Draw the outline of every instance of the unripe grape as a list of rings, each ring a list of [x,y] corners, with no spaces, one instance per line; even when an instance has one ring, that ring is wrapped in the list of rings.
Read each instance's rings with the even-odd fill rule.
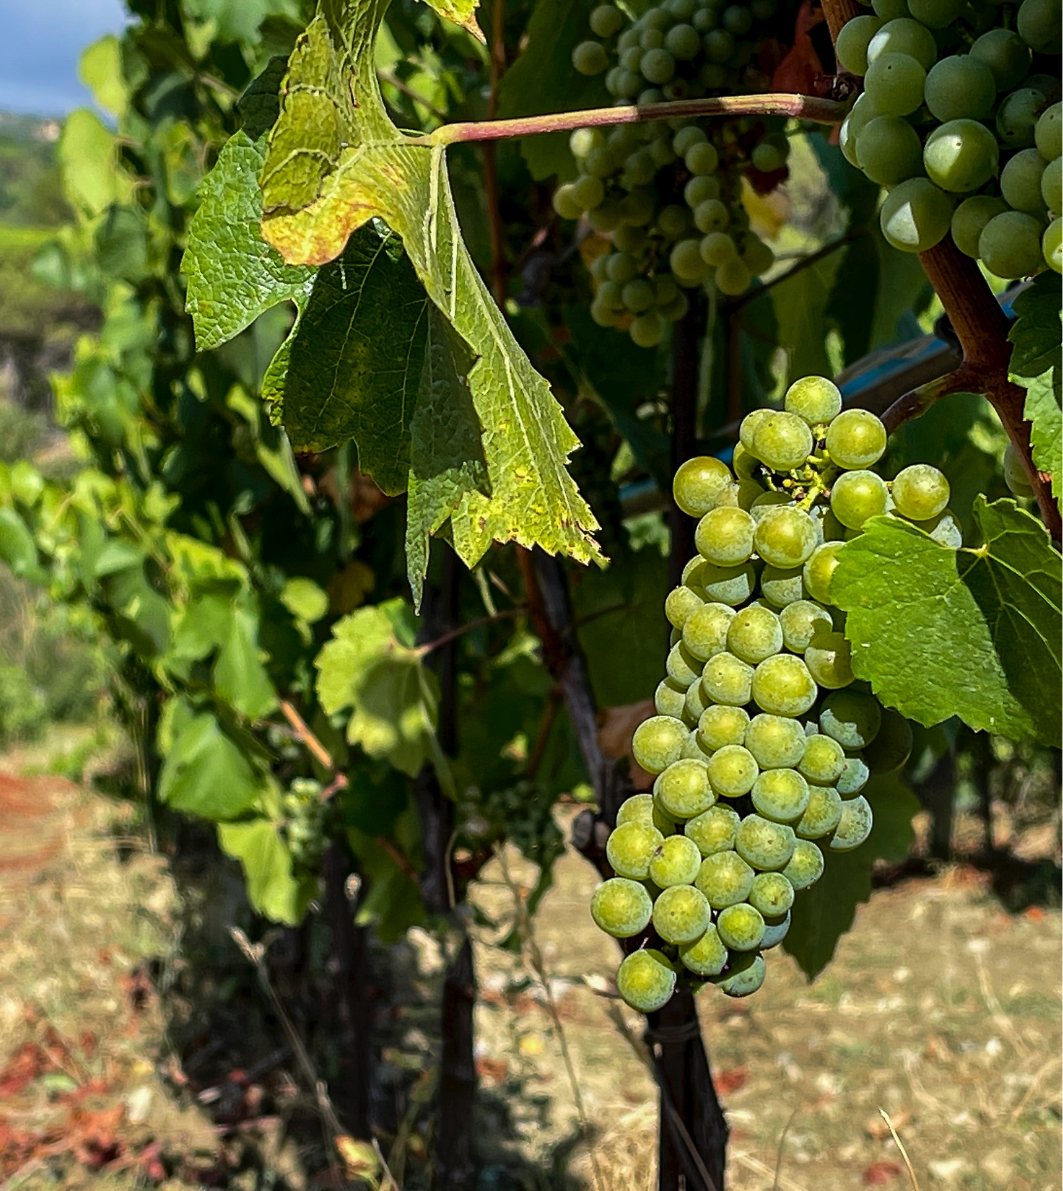
[[[736,832],[735,850],[739,856],[755,869],[761,871],[775,871],[783,869],[792,856],[796,845],[796,837],[790,825],[771,821],[755,813],[743,819]]]
[[[752,604],[738,612],[729,622],[727,636],[727,649],[744,662],[754,665],[779,652],[783,647],[783,636],[778,616],[767,608]]]
[[[954,22],[959,15],[964,5],[964,0],[908,0],[909,8],[913,17],[924,25],[934,29],[945,29]]]
[[[648,81],[658,86],[667,83],[673,76],[675,72],[675,58],[665,48],[652,48],[646,50],[641,59],[640,68],[643,76]]]
[[[832,737],[846,749],[859,749],[871,742],[879,731],[882,719],[881,706],[873,696],[851,689],[843,689],[831,693],[825,699],[819,714],[820,729],[823,733]]]
[[[904,116],[915,112],[923,102],[925,82],[925,70],[915,58],[903,53],[883,53],[871,62],[865,76],[865,91],[872,105],[881,113],[887,115]]]
[[[639,38],[639,45],[641,49],[646,50],[659,49],[663,47],[664,43],[664,26],[659,27],[646,27],[641,30]]]
[[[750,271],[751,275],[759,277],[767,273],[775,263],[775,254],[770,247],[754,235],[749,234],[746,239],[746,244],[742,251],[740,258]]]
[[[655,806],[653,795],[648,793],[640,793],[627,798],[621,805],[617,813],[616,822],[617,826],[630,822],[640,822],[650,826],[655,826],[653,811]]]
[[[644,348],[652,348],[659,344],[663,335],[664,323],[659,314],[655,311],[651,310],[634,318],[629,328],[629,334],[633,342],[638,346]]]
[[[654,698],[655,708],[660,715],[682,718],[684,710],[687,690],[682,685],[667,677],[657,687]]]
[[[851,646],[842,633],[833,631],[820,631],[814,635],[803,656],[806,664],[812,676],[820,686],[829,689],[838,689],[849,685],[854,677],[851,665]]]
[[[1023,0],[1017,15],[1017,29],[1024,41],[1037,53],[1059,56],[1063,47],[1061,36],[1061,17],[1059,0]]]
[[[604,198],[604,187],[601,179],[585,173],[573,183],[571,193],[573,201],[585,212],[600,205]]]
[[[666,661],[666,671],[669,677],[684,690],[701,677],[702,662],[685,649],[680,639],[669,651]]]
[[[925,89],[926,103],[934,117],[944,123],[955,119],[966,118],[979,120],[989,115],[996,103],[996,84],[992,70],[981,58],[968,54],[963,56],[955,55],[944,58],[931,68],[927,77]]]
[[[600,42],[588,40],[580,43],[574,49],[572,55],[572,63],[576,70],[583,75],[593,75],[601,73],[608,64],[607,54]]]
[[[751,561],[736,567],[720,567],[704,561],[703,570],[699,572],[700,582],[709,600],[737,607],[747,601],[756,589],[756,572]]]
[[[1045,262],[1058,274],[1063,272],[1063,218],[1056,218],[1044,231],[1042,239],[1042,251]]]
[[[784,406],[786,411],[800,418],[809,426],[828,423],[842,411],[842,400],[840,390],[828,379],[815,376],[807,376],[796,381],[788,388],[784,400]],[[847,23],[846,28],[857,21],[865,19],[859,17]]]
[[[809,781],[819,785],[830,786],[839,779],[845,768],[846,757],[842,746],[833,738],[820,733],[816,733],[806,739],[803,755],[797,766],[799,772]]]
[[[713,983],[726,995],[736,998],[748,996],[757,991],[763,984],[766,968],[763,958],[755,952],[740,952],[733,956],[725,972],[713,979]]]
[[[724,262],[718,268],[714,278],[717,289],[722,293],[729,296],[736,296],[744,292],[748,286],[751,279],[751,273],[747,266],[739,259],[735,258]]]
[[[798,764],[806,751],[806,737],[802,726],[796,719],[761,713],[752,718],[746,731],[744,744],[762,770],[790,768]]]
[[[695,880],[695,886],[703,895],[713,909],[719,910],[744,901],[751,889],[755,875],[754,869],[734,851],[728,850],[709,854],[702,862]]]
[[[885,450],[887,437],[884,425],[878,417],[869,411],[851,408],[840,413],[829,426],[826,441],[826,447],[834,463],[847,470],[868,468],[880,458]]]
[[[679,946],[679,957],[684,966],[697,975],[707,977],[719,974],[727,963],[728,950],[720,939],[715,925],[709,925],[701,938],[692,943]]]
[[[735,44],[733,34],[723,29],[714,29],[706,34],[702,41],[706,57],[713,63],[722,65],[727,62],[734,52]]]
[[[837,780],[835,787],[843,799],[849,798],[858,793],[865,787],[870,776],[870,771],[862,756],[854,754],[847,757],[842,773]]]
[[[670,765],[654,782],[654,795],[662,809],[671,817],[678,821],[692,818],[708,810],[716,802],[716,796],[710,784],[707,766],[696,760],[681,760]],[[661,885],[666,883],[652,877]]]
[[[1029,69],[1031,58],[1030,49],[1016,32],[1003,28],[995,28],[981,35],[972,45],[969,55],[984,62],[990,69],[998,92],[1011,91],[1023,80]]]
[[[809,800],[803,814],[794,825],[795,834],[801,839],[808,840],[823,838],[831,833],[838,825],[841,819],[843,801],[837,789],[831,786],[814,785],[809,788]]]
[[[680,758],[680,752],[689,734],[681,721],[665,716],[654,716],[640,724],[633,735],[632,750],[635,761],[648,773],[658,774]]]
[[[687,822],[684,827],[684,834],[695,843],[703,857],[733,849],[735,833],[740,822],[740,816],[729,806],[718,804]]]
[[[793,823],[804,813],[810,797],[808,784],[802,775],[792,768],[767,769],[759,775],[752,788],[751,794],[754,807],[761,816],[774,822]]]
[[[658,934],[666,943],[682,945],[694,942],[704,934],[711,922],[711,911],[708,901],[701,891],[689,884],[677,884],[666,889],[656,898],[651,919]],[[692,842],[681,836],[675,836],[673,840],[681,840],[697,852]]]
[[[714,655],[705,664],[702,678],[703,690],[714,702],[734,706],[742,706],[748,702],[750,698],[754,673],[753,667],[728,652],[724,651]]]
[[[963,193],[978,189],[995,176],[998,170],[999,152],[996,139],[986,126],[971,119],[956,119],[937,127],[928,138],[923,153],[923,162],[930,180],[945,191]]]
[[[1042,176],[1045,172],[1045,162],[1036,148],[1030,148],[1018,152],[1008,161],[1000,175],[1000,185],[1003,198],[1013,209],[1035,214],[1043,214],[1047,205],[1041,193]]]
[[[756,761],[747,749],[738,745],[726,745],[714,752],[707,762],[708,776],[714,791],[719,795],[730,798],[738,797],[751,791],[759,772]]]
[[[982,231],[991,218],[1009,209],[1003,200],[995,196],[977,195],[964,200],[954,211],[951,222],[951,232],[953,240],[959,250],[969,257],[979,258],[979,241]]]
[[[709,176],[694,176],[686,183],[683,193],[684,200],[688,208],[695,212],[702,203],[720,199],[720,185],[716,178]]]
[[[868,178],[881,185],[894,186],[919,172],[923,151],[919,136],[909,122],[900,116],[882,115],[870,121],[856,139],[856,153],[860,166]]]
[[[817,686],[802,658],[788,654],[778,654],[760,663],[753,673],[751,691],[753,699],[762,710],[772,714],[794,717],[802,715],[811,708],[817,697]]]
[[[676,472],[673,481],[673,494],[679,508],[689,516],[702,517],[714,507],[719,494],[734,480],[731,471],[721,460],[708,456],[700,456],[683,462]]]
[[[718,198],[712,197],[706,199],[695,207],[693,214],[694,223],[698,230],[704,233],[722,233],[727,226],[730,218],[727,207]],[[706,256],[704,248],[704,241],[702,241],[702,257],[710,263],[714,265],[731,258],[724,253],[719,259],[710,259]],[[735,255],[733,241],[731,241],[731,256]]]
[[[801,600],[804,594],[802,567],[780,568],[768,563],[761,574],[761,594],[767,602],[780,609]]]
[[[622,290],[622,300],[626,309],[634,313],[640,313],[647,310],[654,305],[655,299],[654,289],[651,283],[643,278],[637,278],[625,284]]]
[[[877,112],[865,94],[861,94],[842,123],[839,136],[839,146],[847,161],[855,167],[860,168],[860,163],[855,150],[859,136],[868,123],[882,113]]]
[[[1046,165],[1042,173],[1040,186],[1042,202],[1051,212],[1057,212],[1063,209],[1063,158],[1057,157]]]
[[[684,835],[676,835],[668,836],[656,849],[649,865],[649,877],[661,890],[680,885],[690,885],[696,876],[701,864],[701,854],[695,843]]]
[[[809,840],[797,839],[791,859],[781,871],[791,883],[796,891],[808,888],[818,880],[824,871],[824,857],[819,847]]]
[[[799,600],[787,606],[780,612],[780,623],[785,647],[794,653],[803,654],[815,634],[820,631],[829,631],[834,627],[829,612],[819,604],[810,600]]]
[[[707,749],[714,751],[729,745],[742,745],[751,719],[744,708],[722,704],[715,704],[707,708],[700,718],[697,731],[699,738]]]
[[[708,8],[698,8],[691,17],[693,26],[699,33],[704,34],[718,27],[719,19],[715,11]]]
[[[885,514],[889,494],[885,484],[875,473],[867,470],[854,470],[843,473],[835,480],[831,492],[831,510],[842,524],[851,529],[860,529],[870,517]]]
[[[1040,268],[1043,257],[1041,245],[1042,227],[1036,218],[1023,212],[1006,211],[990,219],[979,237],[979,253],[987,269],[998,276],[1009,279],[1030,275]]]
[[[1035,127],[1035,144],[1044,159],[1050,162],[1059,158],[1063,151],[1063,103],[1057,102],[1046,109],[1040,116]]]
[[[848,852],[863,844],[870,834],[873,826],[873,815],[871,807],[862,795],[843,803],[840,821],[829,841],[829,846],[833,851]]]
[[[913,743],[913,732],[910,722],[897,711],[891,708],[883,708],[882,724],[876,737],[863,751],[863,759],[870,772],[880,775],[896,772],[906,764],[911,754]]]
[[[707,140],[691,145],[684,155],[684,162],[688,170],[695,176],[706,176],[714,173],[719,165],[719,159],[717,151],[713,145]]]
[[[880,210],[880,225],[884,236],[892,246],[906,252],[923,252],[937,244],[949,230],[953,201],[940,189],[925,178],[913,178],[895,187],[887,197]],[[942,148],[940,155],[946,158],[946,151]]]
[[[781,943],[788,933],[791,923],[791,911],[787,911],[785,914],[773,917],[765,916],[765,931],[760,946],[761,952],[771,949]]]
[[[665,48],[672,54],[675,59],[682,61],[690,61],[699,55],[701,48],[701,39],[696,30],[690,24],[677,24],[665,36]]]
[[[754,168],[765,173],[772,173],[782,168],[785,164],[785,158],[777,145],[767,141],[761,141],[754,148],[751,154],[751,163]]]
[[[718,603],[707,603],[702,605],[688,617],[683,627],[683,644],[692,656],[704,662],[727,648],[727,631],[735,613],[731,607]]]
[[[681,285],[692,286],[697,285],[704,277],[709,267],[702,258],[700,251],[700,240],[691,238],[678,241],[671,250],[669,257],[669,267]]]
[[[823,544],[816,548],[804,565],[803,572],[804,583],[811,596],[822,603],[829,603],[830,582],[838,563],[838,555],[845,543],[837,540]],[[795,638],[799,628],[795,619],[794,628]],[[784,637],[787,630],[784,621]]]
[[[867,53],[870,41],[882,26],[882,22],[878,17],[870,15],[861,15],[848,20],[838,35],[835,47],[836,58],[841,69],[850,73],[861,76],[866,72],[868,64]]]
[[[579,218],[584,209],[577,200],[574,194],[574,187],[570,182],[557,187],[552,197],[552,205],[555,211],[561,218],[573,220]]]
[[[645,929],[651,918],[653,903],[646,889],[636,881],[624,878],[612,878],[599,885],[592,896],[591,907],[592,918],[600,929],[616,938],[625,938],[633,936]]]
[[[1006,148],[1018,149],[1032,146],[1035,142],[1035,127],[1045,98],[1039,90],[1029,87],[1024,87],[1010,93],[998,107],[996,118],[996,131],[1001,144]]]
[[[813,449],[814,444],[808,424],[797,414],[782,411],[772,412],[758,422],[753,437],[752,452],[769,467],[778,471],[789,471],[802,466]]]
[[[704,602],[700,596],[690,588],[685,586],[680,586],[669,593],[665,601],[665,614],[670,623],[676,628],[682,630],[687,620]]]
[[[748,903],[742,902],[723,909],[719,914],[716,925],[719,937],[731,950],[744,951],[752,951],[758,948],[764,933],[764,919],[760,912]]]
[[[756,524],[754,535],[754,546],[760,557],[773,566],[792,570],[804,564],[817,548],[818,540],[815,524],[808,513],[784,503],[778,507],[768,509]]]
[[[663,30],[671,25],[671,16],[668,10],[663,6],[648,9],[642,16],[639,23],[645,29],[654,29]]]
[[[924,72],[929,71],[937,59],[937,45],[931,32],[921,23],[908,17],[888,20],[869,40],[866,57],[869,66],[887,54],[901,54],[914,59]],[[879,107],[880,112],[887,110]]]
[[[629,954],[621,963],[617,972],[617,987],[621,996],[630,1007],[640,1012],[649,1013],[660,1009],[670,1000],[675,988],[676,973],[662,953],[648,948]]]
[[[622,224],[624,217],[620,205],[614,202],[607,202],[587,214],[588,219],[592,227],[598,232],[605,233],[614,231]]]
[[[755,878],[748,899],[749,903],[766,919],[773,919],[783,917],[791,907],[794,900],[794,889],[787,878],[780,872],[759,873]]]
[[[947,506],[950,494],[950,487],[947,479],[939,469],[925,464],[915,464],[905,468],[895,477],[891,488],[896,511],[903,516],[915,521],[924,521],[936,516]]]
[[[753,552],[753,538],[755,523],[750,514],[738,508],[724,507],[710,510],[700,520],[695,533],[695,543],[701,555],[710,562],[718,566],[737,566],[749,559]]]
[[[622,220],[634,226],[644,226],[650,223],[653,218],[656,207],[656,199],[654,193],[647,188],[635,188],[620,203]]]
[[[610,4],[602,4],[592,10],[589,19],[591,30],[599,37],[608,38],[619,32],[624,22],[624,16],[620,10]]]
[[[692,124],[688,124],[677,131],[673,137],[672,146],[677,156],[685,156],[686,152],[695,145],[707,142],[707,136],[704,130],[699,126]]]

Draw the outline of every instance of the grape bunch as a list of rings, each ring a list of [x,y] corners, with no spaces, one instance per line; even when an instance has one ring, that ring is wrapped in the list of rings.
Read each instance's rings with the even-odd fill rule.
[[[312,872],[317,871],[324,847],[329,804],[321,799],[322,789],[321,784],[311,778],[294,778],[283,798],[284,832],[294,865]]]
[[[715,124],[708,133],[691,118],[619,125],[606,132],[597,128],[576,129],[569,141],[580,175],[554,191],[554,208],[563,219],[586,218],[594,230],[610,237],[609,250],[595,258],[590,269],[595,289],[591,312],[597,324],[626,330],[637,346],[654,347],[660,342],[667,323],[680,319],[689,306],[685,289],[712,284],[724,295],[738,295],[775,263],[772,251],[750,228],[741,193],[747,178],[761,191],[769,190],[785,177],[789,147],[782,120],[747,119]],[[718,0],[666,0],[631,24],[620,10],[606,3],[591,10],[590,27],[599,39],[579,43],[572,56],[577,69],[589,75],[606,71],[605,84],[618,104],[649,105],[671,100],[767,90],[771,81],[760,65],[771,57],[767,23],[777,12],[777,0],[753,0],[747,5]]]
[[[957,247],[999,277],[1011,279],[1036,273],[1046,265],[1063,273],[1063,162],[1061,156],[1063,109],[1060,100],[1061,0],[1023,0],[1019,5],[936,0],[873,0],[874,13],[857,16],[844,25],[835,47],[840,68],[863,78],[863,91],[841,127],[840,144],[845,157],[875,182],[890,189],[880,213],[883,234],[894,247],[915,253],[930,249],[950,232]]]
[[[655,778],[652,794],[637,794],[623,803],[605,849],[615,875],[597,888],[590,907],[595,923],[610,935],[643,943],[619,965],[617,988],[630,1006],[647,1013],[667,1003],[679,980],[714,983],[730,996],[746,996],[761,986],[765,972],[763,953],[786,937],[794,896],[823,875],[825,849],[844,853],[862,845],[872,830],[872,808],[862,793],[871,773],[893,772],[905,763],[911,748],[911,726],[854,678],[842,612],[830,605],[830,585],[840,549],[874,516],[885,515],[912,521],[946,547],[962,545],[958,522],[948,508],[949,482],[938,469],[922,464],[907,466],[888,484],[871,469],[886,451],[887,433],[880,419],[863,409],[842,410],[841,394],[829,380],[810,376],[791,385],[781,411],[760,408],[743,419],[731,469],[716,457],[685,461],[674,477],[674,497],[682,512],[699,518],[695,539],[698,551],[664,605],[673,630],[665,677],[654,694],[657,714],[640,725],[633,738],[634,759]]]

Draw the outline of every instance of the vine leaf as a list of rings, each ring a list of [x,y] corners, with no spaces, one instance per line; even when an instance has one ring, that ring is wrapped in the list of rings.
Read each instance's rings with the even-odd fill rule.
[[[464,28],[483,44],[486,40],[474,16],[479,0],[425,0],[438,15]]]
[[[244,870],[249,900],[255,909],[271,920],[295,926],[303,920],[316,890],[316,880],[312,878],[297,879],[293,874],[291,854],[275,823],[267,818],[257,817],[250,820],[218,824],[219,844],[224,852],[240,862]]]
[[[333,639],[324,646],[313,662],[318,671],[317,694],[328,716],[351,709],[346,735],[349,743],[359,745],[370,757],[385,758],[403,772],[413,777],[434,752],[437,695],[434,678],[423,666],[421,652],[412,646],[412,634],[402,618],[408,607],[399,599],[386,604],[358,609],[333,625]]]
[[[1016,319],[1009,333],[1009,339],[1014,345],[1010,366],[1011,373],[1016,377],[1035,378],[1052,369],[1054,375],[1054,385],[1058,401],[1061,379],[1061,316],[1058,284],[1050,272],[1045,272],[1015,298],[1013,305]]]
[[[979,495],[973,506],[973,518],[985,542],[980,548],[955,550],[939,545],[918,527],[888,516],[870,520],[861,535],[842,549],[831,586],[831,600],[848,613],[845,632],[852,644],[854,674],[869,681],[882,701],[928,727],[956,714],[971,727],[1060,747],[1060,560],[1041,524],[1008,498],[989,504]]]
[[[825,871],[819,881],[809,889],[798,893],[791,912],[791,928],[781,944],[811,980],[827,966],[834,954],[838,940],[852,927],[857,905],[870,899],[872,866],[877,859],[897,864],[904,860],[914,837],[912,819],[920,809],[919,799],[895,776],[872,777],[862,793],[873,808],[874,824],[868,840],[854,851],[843,853],[833,852],[824,843]]]
[[[175,809],[213,820],[232,819],[249,810],[264,791],[264,780],[253,768],[247,757],[234,741],[224,733],[213,715],[205,713],[184,720],[167,753],[160,774],[158,790],[160,799]]]
[[[1063,417],[1058,390],[1053,385],[1053,371],[1047,371],[1029,383],[1024,406],[1024,418],[1031,423],[1031,441],[1033,461],[1038,470],[1051,475],[1051,491],[1058,501],[1063,500]]]
[[[454,329],[474,363],[465,371],[455,363],[454,373],[467,379],[490,489],[470,479],[477,472],[475,455],[449,474],[470,483],[456,503],[450,482],[438,486],[447,495],[429,519],[441,525],[450,507],[454,545],[467,566],[477,562],[493,538],[566,553],[580,561],[602,560],[592,535],[598,524],[566,470],[567,455],[579,444],[543,378],[536,373],[483,284],[460,234],[441,145],[400,132],[386,115],[373,68],[372,51],[385,0],[322,0],[318,13],[293,51],[283,95],[281,116],[271,132],[261,176],[264,236],[289,263],[322,265],[339,257],[352,233],[377,216],[399,236],[427,296]]]

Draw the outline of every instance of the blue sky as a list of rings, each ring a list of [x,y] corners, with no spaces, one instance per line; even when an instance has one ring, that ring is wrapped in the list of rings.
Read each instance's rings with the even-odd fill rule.
[[[0,0],[0,109],[22,113],[59,116],[76,107],[91,105],[91,95],[78,79],[77,66],[81,50],[105,33],[121,31],[126,17],[120,0]]]

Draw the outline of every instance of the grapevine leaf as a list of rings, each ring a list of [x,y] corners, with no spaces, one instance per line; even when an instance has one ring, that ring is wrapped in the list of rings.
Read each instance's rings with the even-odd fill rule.
[[[213,820],[231,819],[248,810],[263,791],[263,781],[235,742],[223,732],[216,719],[211,714],[200,714],[187,723],[175,738],[161,769],[158,790],[161,801],[178,810]]]
[[[78,108],[66,117],[58,149],[65,195],[91,215],[98,215],[111,204],[120,201],[129,191],[116,167],[116,137],[92,111]]]
[[[322,0],[319,13],[291,54],[280,119],[271,133],[261,180],[264,203],[263,233],[290,263],[323,264],[339,256],[352,232],[377,216],[400,236],[423,287],[477,360],[467,376],[480,426],[491,495],[470,487],[451,520],[456,549],[469,567],[478,560],[492,539],[565,552],[583,563],[602,557],[590,534],[598,525],[564,468],[568,454],[579,444],[543,379],[535,372],[486,289],[461,237],[441,146],[401,133],[386,116],[373,68],[372,45],[385,5],[383,0]]]
[[[525,48],[503,77],[499,93],[499,117],[509,118],[598,107],[612,102],[601,76],[581,75],[572,64],[572,52],[576,45],[591,36],[587,20],[596,0],[538,0],[527,24]],[[574,175],[575,165],[568,149],[568,134],[563,132],[522,138],[521,151],[533,177],[538,181],[555,174]]]
[[[248,896],[253,908],[271,920],[296,926],[305,916],[316,890],[316,881],[311,878],[298,879],[293,875],[291,855],[275,824],[266,818],[258,817],[247,821],[218,824],[219,845],[226,854],[240,861],[245,874]]]
[[[790,380],[809,375],[831,375],[834,370],[827,355],[825,344],[827,328],[826,314],[841,263],[841,256],[836,252],[782,280],[771,290],[778,327],[778,342],[788,353],[788,376]]]
[[[425,909],[419,885],[388,851],[380,846],[379,840],[353,827],[348,827],[347,835],[353,853],[358,858],[360,870],[368,880],[368,891],[359,900],[356,922],[360,925],[373,925],[375,934],[387,945],[402,937],[410,927],[425,922]],[[390,834],[397,846],[398,853],[406,857],[416,866],[420,859],[420,828],[416,809],[408,804],[392,826]]]
[[[263,71],[248,85],[237,104],[243,133],[253,141],[257,141],[262,135],[269,132],[279,116],[280,110],[279,92],[287,69],[287,59],[279,54],[270,59]]]
[[[1033,461],[1038,470],[1051,475],[1051,490],[1057,500],[1063,499],[1063,414],[1058,391],[1053,391],[1053,372],[1047,371],[1034,379],[1029,385],[1024,405],[1024,418],[1031,423],[1031,441]]]
[[[13,573],[20,578],[42,581],[44,573],[38,562],[38,554],[36,542],[31,531],[16,511],[10,508],[0,508],[0,561],[6,563]]]
[[[1039,377],[1047,370],[1054,369],[1057,400],[1061,378],[1061,316],[1058,280],[1049,272],[1045,272],[1014,299],[1013,308],[1016,318],[1008,337],[1014,345],[1010,368],[1013,375],[1029,378]]]
[[[475,13],[479,0],[425,0],[438,15],[464,28],[481,42],[485,44],[485,38],[476,20]]]
[[[412,457],[409,479],[406,538],[407,569],[416,608],[420,607],[429,554],[429,539],[460,506],[467,492],[477,491],[485,495],[489,493],[486,463],[483,456],[480,424],[472,401],[467,378],[474,361],[464,343],[434,307],[430,307],[426,345],[417,404],[411,425]]]
[[[895,864],[903,861],[914,838],[912,819],[920,808],[919,800],[896,776],[872,777],[862,793],[873,809],[874,822],[871,834],[862,846],[848,853],[833,852],[824,841],[825,871],[819,881],[808,890],[798,892],[792,910],[791,927],[782,945],[811,980],[819,975],[833,957],[838,941],[852,926],[858,904],[868,901],[871,893],[871,870],[876,859]]]
[[[215,348],[249,326],[265,310],[288,299],[304,306],[311,291],[315,269],[286,264],[277,250],[263,240],[259,227],[263,206],[256,179],[266,155],[266,136],[253,141],[243,132],[237,132],[223,147],[217,163],[200,186],[201,203],[189,226],[188,244],[180,267],[188,279],[186,307],[193,320],[199,350]]]
[[[1060,559],[1039,522],[1007,499],[990,504],[978,496],[972,512],[985,543],[980,548],[953,550],[938,544],[916,526],[892,517],[873,518],[859,537],[843,547],[831,586],[831,600],[848,613],[845,632],[853,647],[853,668],[858,677],[868,680],[882,701],[928,727],[956,714],[975,730],[988,730],[1020,739],[1032,737],[1058,748],[1060,729]]]
[[[283,404],[283,423],[296,451],[324,451],[353,437],[358,447],[359,464],[389,496],[405,491],[410,463],[410,423],[414,414],[425,352],[427,296],[416,278],[398,236],[377,220],[354,231],[339,259],[321,268],[289,353]]]
[[[329,716],[351,708],[347,731],[348,743],[359,745],[370,757],[386,757],[395,767],[413,777],[432,753],[437,703],[433,678],[423,667],[420,651],[401,642],[393,618],[404,606],[400,599],[385,605],[361,608],[334,624],[333,637],[322,649],[313,663],[318,671],[317,692],[323,708]]]

